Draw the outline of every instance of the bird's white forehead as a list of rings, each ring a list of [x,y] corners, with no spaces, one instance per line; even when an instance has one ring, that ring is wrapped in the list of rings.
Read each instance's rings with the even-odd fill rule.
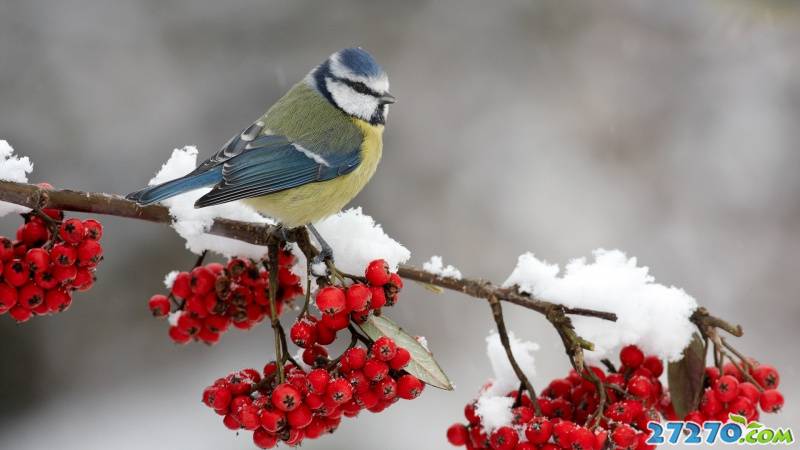
[[[389,82],[387,74],[382,72],[379,76],[373,77],[369,77],[353,73],[346,65],[342,63],[338,54],[333,54],[330,59],[330,72],[336,77],[364,83],[367,86],[371,89],[379,93],[386,93],[389,89]]]

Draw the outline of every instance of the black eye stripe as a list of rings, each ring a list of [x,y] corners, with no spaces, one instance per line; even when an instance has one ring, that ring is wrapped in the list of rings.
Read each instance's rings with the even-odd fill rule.
[[[342,78],[336,78],[336,81],[340,81],[350,87],[357,92],[375,97],[381,97],[381,94],[368,87],[367,85],[361,82],[351,80]]]

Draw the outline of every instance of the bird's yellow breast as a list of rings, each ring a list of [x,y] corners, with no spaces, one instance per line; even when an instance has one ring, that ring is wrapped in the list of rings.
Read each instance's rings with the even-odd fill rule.
[[[351,119],[363,134],[363,140],[360,148],[361,156],[360,164],[352,172],[327,181],[313,182],[294,188],[259,197],[244,200],[244,202],[262,213],[279,221],[287,227],[294,227],[316,222],[339,211],[359,193],[375,173],[382,154],[382,143],[383,125],[373,125],[359,119]]]

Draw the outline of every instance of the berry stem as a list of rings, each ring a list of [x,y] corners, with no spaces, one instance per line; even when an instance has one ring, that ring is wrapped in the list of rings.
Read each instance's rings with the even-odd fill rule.
[[[617,371],[614,365],[609,359],[606,358],[601,360],[601,362],[607,369],[610,373],[616,373]]]
[[[359,336],[351,324],[347,327],[351,334],[351,339],[346,349],[336,358],[328,363],[327,370],[330,371],[335,368],[338,363],[343,357],[347,351],[352,348],[357,344]]]
[[[285,382],[284,363],[284,355],[286,352],[285,337],[282,337],[282,332],[277,311],[276,303],[278,276],[278,266],[279,242],[273,241],[268,244],[268,261],[265,261],[269,271],[269,296],[271,323],[274,332],[275,352],[275,358],[278,370],[279,383]]]
[[[744,377],[748,381],[754,385],[760,392],[764,392],[763,388],[752,376],[749,371],[744,366],[737,363],[735,359],[728,353],[721,349],[720,351],[723,357],[727,357],[730,361]],[[741,358],[741,362],[745,362],[745,360]]]
[[[304,303],[300,313],[299,312],[298,318],[303,317],[308,314],[308,308],[310,304],[311,292],[311,269],[312,271],[311,263],[309,259],[307,259],[306,264],[306,285]]]
[[[501,342],[511,366],[521,383],[525,388],[530,396],[537,416],[541,416],[542,412],[540,406],[536,400],[537,398],[536,392],[529,380],[518,364],[514,356],[511,348],[510,341],[504,321],[501,302],[496,297],[492,296],[488,300],[496,326],[497,326]]]
[[[202,265],[208,253],[208,250],[204,250],[198,257],[193,267],[196,268]]]

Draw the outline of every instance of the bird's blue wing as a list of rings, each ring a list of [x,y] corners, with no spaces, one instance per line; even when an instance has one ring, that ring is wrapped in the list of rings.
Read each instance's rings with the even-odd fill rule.
[[[248,198],[257,197],[300,186],[308,183],[329,180],[348,173],[355,169],[360,162],[360,150],[357,146],[351,150],[323,156],[306,149],[282,136],[266,135],[249,142],[239,153],[224,161],[222,171],[222,181],[194,204],[198,208]]]

